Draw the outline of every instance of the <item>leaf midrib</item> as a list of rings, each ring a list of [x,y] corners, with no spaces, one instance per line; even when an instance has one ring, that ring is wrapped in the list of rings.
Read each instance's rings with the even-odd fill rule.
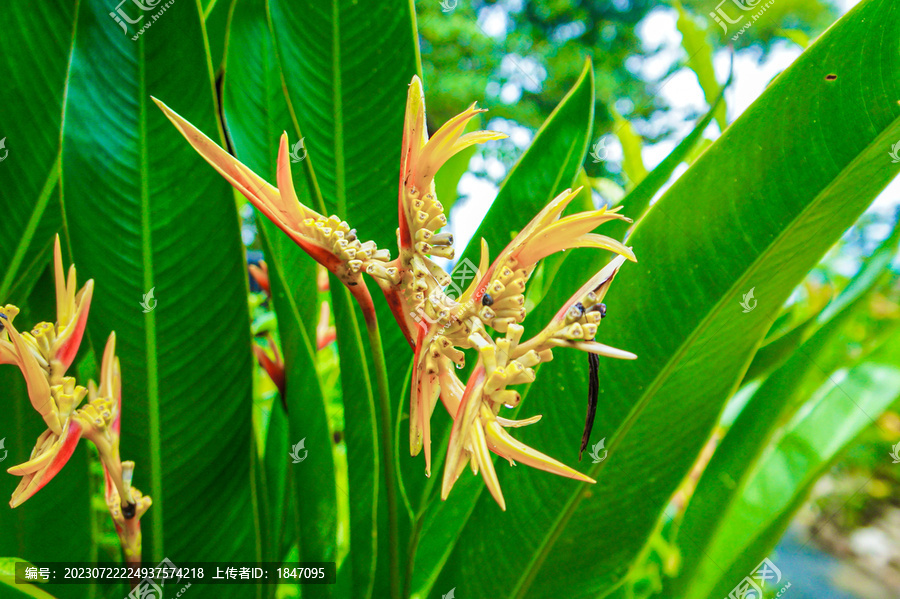
[[[163,545],[164,541],[163,530],[164,505],[163,496],[161,453],[160,422],[159,379],[156,333],[156,310],[151,310],[144,313],[146,354],[150,468],[152,495],[154,499],[154,511],[151,530],[154,561],[162,561],[164,554]],[[145,49],[144,36],[138,38],[138,102],[139,108],[138,121],[140,146],[139,150],[140,160],[141,244],[143,279],[144,289],[148,290],[155,287],[154,279],[150,213],[149,180],[149,156],[147,138],[147,103]]]
[[[665,383],[686,354],[692,349],[694,342],[715,321],[725,305],[726,300],[742,289],[752,273],[756,272],[757,266],[765,261],[791,232],[796,229],[799,223],[803,223],[807,214],[819,206],[844,179],[857,168],[896,125],[900,122],[900,118],[893,121],[845,167],[803,208],[797,216],[745,270],[743,275],[724,293],[694,330],[679,347],[673,359],[669,361],[654,379],[621,426],[617,430],[609,447],[611,454],[629,431],[655,394]],[[585,495],[582,490],[586,483],[580,483],[570,496],[558,518],[545,534],[537,552],[535,552],[509,596],[516,599],[523,598],[548,555],[553,545]],[[605,461],[589,469],[589,476],[596,478]]]

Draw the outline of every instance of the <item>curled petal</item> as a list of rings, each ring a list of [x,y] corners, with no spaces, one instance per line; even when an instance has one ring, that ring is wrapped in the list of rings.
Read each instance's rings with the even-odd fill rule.
[[[454,416],[454,421],[451,431],[445,463],[442,485],[442,499],[446,499],[455,482],[458,470],[457,466],[466,452],[466,446],[468,442],[480,408],[485,372],[484,367],[480,364],[473,370],[460,401],[458,409]]]
[[[23,503],[49,482],[62,468],[71,457],[82,435],[82,429],[81,424],[73,419],[68,419],[61,431],[61,435],[56,435],[50,430],[41,435],[29,461],[8,469],[9,473],[23,477],[13,494],[9,505],[14,508]]]
[[[10,320],[4,320],[10,338],[17,354],[17,364],[26,380],[29,397],[33,407],[41,414],[51,431],[57,434],[62,434],[62,426],[59,420],[56,408],[51,396],[49,383],[46,374],[13,324]]]
[[[561,346],[569,346],[586,352],[611,358],[631,360],[637,359],[637,355],[633,353],[593,341],[584,341],[567,343],[554,340],[554,343],[558,343]]]

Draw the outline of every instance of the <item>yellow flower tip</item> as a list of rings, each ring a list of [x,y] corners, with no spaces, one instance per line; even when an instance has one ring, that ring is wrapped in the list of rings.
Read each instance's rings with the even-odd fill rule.
[[[568,478],[595,484],[595,480],[520,442],[507,433],[498,422],[493,421],[488,423],[485,429],[486,443],[493,452],[507,459],[522,463],[529,466]]]
[[[69,316],[67,310],[69,307],[66,300],[67,290],[62,259],[60,237],[56,234],[54,244],[54,277],[56,298],[57,314],[57,322],[60,324],[68,322]]]

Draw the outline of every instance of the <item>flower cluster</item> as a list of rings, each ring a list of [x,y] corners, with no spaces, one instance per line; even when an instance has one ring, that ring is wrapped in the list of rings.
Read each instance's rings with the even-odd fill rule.
[[[10,506],[14,508],[22,504],[48,483],[69,460],[82,437],[96,445],[104,470],[106,482],[106,500],[127,560],[140,562],[141,542],[139,519],[151,505],[151,500],[131,485],[134,462],[121,462],[119,451],[121,405],[121,382],[119,361],[115,354],[115,334],[111,332],[103,355],[99,387],[91,380],[86,388],[77,384],[75,378],[65,374],[77,354],[84,333],[93,292],[93,279],[76,292],[76,271],[73,264],[64,276],[59,238],[57,236],[54,251],[54,265],[57,312],[56,323],[40,322],[29,332],[20,332],[13,323],[20,310],[12,304],[0,308],[0,364],[13,364],[19,367],[25,379],[31,404],[42,417],[48,428],[38,439],[28,461],[8,469],[8,473],[23,477],[11,498]]]
[[[454,258],[453,235],[439,232],[448,222],[435,192],[434,175],[451,156],[472,145],[506,137],[494,131],[463,132],[470,120],[483,111],[474,105],[446,123],[430,139],[426,131],[424,97],[420,80],[415,76],[409,86],[400,159],[398,257],[391,261],[386,250],[378,250],[373,242],[359,242],[355,230],[337,216],[325,217],[298,202],[290,176],[287,136],[281,138],[275,189],[160,101],[158,105],[198,152],[237,189],[316,260],[346,284],[360,304],[366,319],[374,318],[371,299],[359,276],[365,272],[378,283],[415,355],[409,408],[411,456],[424,451],[426,475],[431,471],[431,417],[439,398],[453,420],[441,486],[444,499],[467,464],[482,477],[499,506],[506,508],[490,452],[552,473],[591,483],[593,479],[516,440],[506,430],[538,422],[541,416],[519,421],[501,417],[501,409],[516,407],[522,398],[513,387],[535,381],[535,367],[552,359],[554,348],[571,348],[607,357],[634,359],[634,354],[604,345],[594,340],[606,309],[602,301],[617,271],[626,260],[635,260],[632,250],[616,240],[591,232],[607,220],[627,220],[615,210],[599,209],[563,216],[563,212],[580,190],[566,190],[554,199],[491,261],[484,241],[478,270],[466,289],[453,299],[442,292],[452,279],[431,257]],[[540,260],[556,252],[579,247],[609,250],[619,255],[584,284],[537,335],[524,340],[525,285]],[[455,372],[465,363],[465,349],[477,352],[477,360],[465,386]],[[585,440],[589,433],[593,414],[590,405]]]

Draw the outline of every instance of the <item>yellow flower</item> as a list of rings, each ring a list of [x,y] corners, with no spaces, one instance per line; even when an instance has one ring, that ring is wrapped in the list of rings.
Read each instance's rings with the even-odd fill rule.
[[[93,280],[89,280],[82,289],[76,292],[76,270],[73,264],[65,278],[58,235],[55,240],[54,257],[55,291],[57,307],[57,324],[46,322],[37,323],[30,332],[19,332],[13,324],[13,320],[18,313],[18,308],[12,305],[0,308],[0,364],[14,364],[18,366],[26,380],[30,400],[33,406],[42,416],[50,429],[57,434],[61,434],[64,419],[59,416],[50,390],[52,386],[61,384],[67,370],[77,354],[86,326],[93,290]]]
[[[520,323],[525,319],[524,300],[525,286],[538,261],[556,252],[574,248],[592,248],[609,250],[636,262],[632,249],[609,237],[589,232],[601,224],[613,220],[628,220],[614,210],[602,209],[584,212],[561,218],[562,211],[580,193],[580,189],[563,191],[529,222],[498,256],[477,284],[473,285],[461,301],[465,302],[475,296],[482,298],[481,305],[475,305],[473,310],[482,322],[500,332],[505,332],[509,323]]]
[[[345,283],[358,298],[364,293],[365,285],[360,285],[361,273],[367,266],[374,264],[373,268],[389,260],[388,250],[378,250],[373,241],[360,242],[354,229],[337,216],[326,217],[301,203],[296,195],[290,171],[290,155],[286,133],[281,136],[277,172],[277,189],[232,156],[165,104],[154,98],[155,102],[198,153],[234,187],[306,252]]]
[[[448,121],[429,139],[426,127],[424,96],[421,80],[415,75],[409,86],[404,125],[400,172],[399,217],[400,224],[399,241],[401,252],[414,246],[418,253],[436,255],[453,258],[452,236],[434,234],[447,223],[441,204],[436,197],[433,178],[438,169],[451,157],[469,146],[492,140],[507,138],[505,134],[492,131],[479,131],[463,134],[467,124],[475,116],[485,111],[474,104],[468,109]]]
[[[60,385],[50,387],[50,395],[61,425],[60,431],[47,430],[39,437],[28,461],[8,469],[8,473],[24,477],[13,494],[10,505],[16,507],[28,499],[49,482],[61,469],[71,456],[81,437],[89,439],[97,448],[104,468],[124,502],[123,508],[127,518],[132,513],[135,501],[124,479],[119,452],[121,389],[119,360],[115,355],[115,334],[111,333],[104,352],[101,368],[101,382],[99,388],[91,381],[88,389],[77,385],[73,377],[65,377]],[[88,395],[89,401],[84,407],[79,408],[80,403]]]
[[[7,364],[13,364],[19,367],[26,381],[30,401],[35,409],[41,414],[48,426],[54,433],[61,434],[62,428],[55,405],[52,398],[46,369],[48,365],[45,358],[38,352],[32,352],[30,347],[22,337],[13,324],[13,320],[18,313],[18,308],[12,305],[8,305],[0,309],[0,363]]]
[[[61,384],[51,387],[50,394],[55,414],[62,424],[57,432],[50,428],[41,434],[27,462],[8,468],[7,473],[23,477],[12,496],[10,506],[14,508],[23,503],[49,482],[65,465],[73,453],[83,433],[82,422],[71,417],[75,410],[87,393],[86,388],[75,385],[75,378],[65,377]]]

